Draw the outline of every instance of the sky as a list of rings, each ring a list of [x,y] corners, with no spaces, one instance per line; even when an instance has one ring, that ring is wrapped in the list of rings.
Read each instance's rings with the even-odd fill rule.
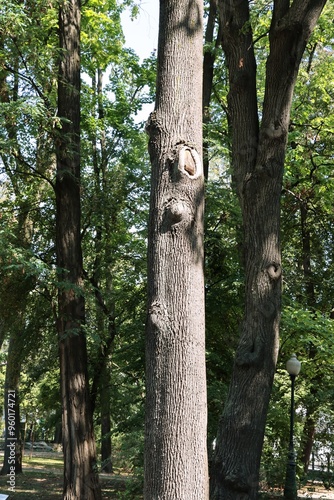
[[[122,14],[122,22],[124,33],[126,40],[126,46],[134,49],[138,56],[142,59],[149,57],[154,49],[158,49],[157,48],[159,13],[159,0],[142,0],[140,4],[138,17],[132,21],[131,21],[129,9]]]
[[[126,42],[126,46],[133,49],[140,58],[142,60],[149,57],[153,51],[157,49],[159,15],[159,0],[142,0],[140,4],[138,16],[131,22],[130,10],[125,11],[122,15],[122,24]],[[136,117],[136,121],[140,122],[148,120],[149,115],[154,108],[154,103],[150,104],[144,104],[141,111],[140,110]]]

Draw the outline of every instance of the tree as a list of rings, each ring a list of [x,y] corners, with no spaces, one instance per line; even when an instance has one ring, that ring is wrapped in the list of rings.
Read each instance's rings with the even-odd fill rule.
[[[216,52],[220,44],[221,36],[221,28],[216,35],[215,31],[218,14],[218,4],[217,0],[210,0],[208,8],[208,14],[206,26],[204,47],[203,68],[203,157],[204,173],[206,180],[208,179],[209,167],[209,133],[208,128],[211,120],[210,111],[210,106],[213,83],[214,67],[216,56]],[[214,43],[214,37],[216,38]]]
[[[108,429],[108,410],[112,410],[113,432],[128,425],[129,407],[140,407],[143,390],[143,312],[145,276],[142,264],[146,247],[145,230],[148,183],[146,134],[133,122],[133,116],[147,98],[143,90],[152,74],[153,58],[141,66],[133,52],[122,48],[123,41],[119,15],[121,7],[112,0],[92,5],[87,2],[83,8],[83,72],[91,74],[101,67],[106,71],[110,70],[110,81],[96,99],[85,84],[81,89],[81,122],[80,159],[84,167],[80,175],[82,242],[85,256],[85,278],[100,272],[101,282],[97,288],[88,279],[85,284],[85,302],[84,333],[88,340],[88,368],[93,391],[101,379],[95,419],[103,414],[103,427]],[[32,391],[40,393],[35,405],[54,424],[59,418],[58,391],[54,390],[48,403],[58,410],[55,415],[51,415],[39,386],[41,375],[34,367],[37,358],[42,355],[41,338],[51,357],[57,350],[55,337],[49,331],[57,317],[56,290],[65,291],[72,287],[63,268],[56,277],[54,233],[54,205],[55,145],[61,151],[71,134],[68,116],[60,116],[57,109],[56,63],[63,51],[58,49],[58,4],[45,6],[44,0],[33,0],[33,2],[8,2],[0,14],[4,26],[0,39],[0,73],[1,125],[0,129],[1,179],[1,276],[4,280],[0,299],[1,341],[10,333],[16,336],[11,343],[15,348],[4,354],[11,379],[17,384],[22,356],[23,382],[28,377],[27,387],[22,381],[24,413],[31,423],[34,411],[26,411]],[[110,383],[110,372],[102,381],[100,357],[111,366],[106,340],[111,328],[123,337],[116,347],[132,353],[124,357],[120,367],[117,358],[113,364],[113,384],[120,383],[134,358],[137,368],[131,368],[132,395],[128,395],[125,410],[123,386],[117,393]],[[97,159],[103,156],[98,174],[101,190],[93,189],[91,165],[95,162],[91,149],[87,148],[87,128],[95,134],[95,144],[105,134],[104,150],[99,144],[95,149]],[[91,297],[99,295],[107,306],[103,333]],[[29,236],[28,248],[23,248],[16,225],[19,219]],[[96,240],[103,220],[102,259],[95,259],[102,249],[91,245]],[[50,369],[51,360],[38,363],[44,371]],[[94,123],[96,101],[99,105],[98,124]],[[65,83],[66,90],[73,90],[73,86]],[[81,284],[76,289],[80,294],[84,288]],[[110,457],[110,448],[102,459]],[[112,434],[107,430],[105,442]],[[66,134],[61,144],[61,133]],[[108,398],[107,390],[114,391]],[[112,403],[114,397],[117,401],[114,408]],[[10,309],[8,291],[12,300]],[[9,311],[16,320],[9,318]],[[27,357],[34,362],[27,364]]]
[[[152,166],[151,195],[148,246],[148,310],[146,356],[146,425],[145,448],[145,498],[176,499],[207,499],[206,412],[204,317],[203,240],[203,189],[202,142],[202,29],[203,6],[201,1],[169,0],[160,3],[160,13],[157,88],[155,109],[148,121],[149,149]]]
[[[56,192],[56,246],[59,287],[58,300],[58,316],[57,323],[59,344],[63,432],[64,472],[64,499],[69,500],[84,498],[90,500],[102,498],[96,468],[96,453],[90,400],[87,357],[87,349],[84,325],[85,317],[85,302],[83,288],[83,274],[80,226],[81,216],[80,189],[80,20],[81,16],[80,4],[77,0],[61,3],[59,10],[60,57],[58,84],[58,113],[60,126],[56,139],[57,169],[55,192]]]
[[[331,363],[333,350],[330,314],[332,307],[332,272],[333,268],[332,233],[333,216],[330,199],[333,188],[332,163],[330,157],[332,149],[333,103],[326,89],[332,88],[333,72],[331,62],[333,54],[332,23],[333,6],[328,3],[306,48],[295,89],[292,109],[282,197],[282,249],[285,280],[280,338],[280,358],[286,361],[292,352],[297,352],[302,362],[302,372],[297,385],[296,400],[298,407],[296,426],[296,439],[298,455],[297,467],[302,462],[304,473],[300,467],[300,474],[307,478],[310,467],[311,452],[316,451],[316,446],[319,441],[319,428],[322,432],[321,439],[330,439],[323,431],[323,414],[332,415],[328,407],[331,378],[327,370]],[[265,439],[266,447],[262,460],[266,474],[266,480],[270,483],[279,479],[280,472],[285,473],[285,462],[279,467],[279,456],[285,456],[288,421],[287,415],[289,403],[282,405],[282,395],[286,389],[277,374],[268,414]]]
[[[326,1],[307,2],[295,1],[290,6],[288,2],[275,2],[270,10],[263,8],[266,15],[271,14],[271,22],[268,30],[269,50],[266,68],[265,89],[260,123],[256,79],[256,47],[252,29],[253,21],[248,0],[230,2],[220,1],[219,8],[222,27],[222,44],[229,73],[228,113],[232,132],[232,147],[231,156],[233,179],[241,206],[244,236],[245,298],[244,316],[240,330],[240,339],[237,351],[228,395],[219,427],[211,477],[211,498],[216,499],[255,499],[257,495],[260,462],[266,417],[277,360],[281,298],[280,203],[282,187],[284,163],[293,91],[304,49]]]
[[[111,386],[114,377],[111,373],[118,364],[115,344],[125,344],[125,339],[118,342],[116,338],[120,335],[129,336],[128,318],[131,313],[126,304],[138,297],[138,288],[142,287],[139,266],[135,264],[133,252],[138,252],[138,219],[129,214],[140,213],[146,225],[146,195],[148,188],[146,168],[148,164],[147,139],[142,127],[134,123],[134,115],[147,98],[147,90],[151,85],[151,67],[153,63],[150,59],[140,65],[137,57],[131,50],[122,48],[121,39],[120,7],[113,1],[97,4],[86,4],[83,9],[83,68],[91,77],[91,86],[82,85],[82,135],[84,168],[82,172],[83,202],[83,246],[85,277],[95,299],[95,306],[86,300],[89,319],[85,325],[95,340],[89,347],[92,408],[96,408],[95,417],[101,424],[101,453],[102,471],[112,472],[111,453],[111,438],[116,426],[121,426],[120,419],[116,417],[116,399]],[[140,250],[140,257],[143,261],[147,244],[142,237],[143,246]],[[134,310],[141,310],[145,306],[138,302]],[[124,369],[124,364],[115,371]],[[131,204],[130,210],[126,207]]]
[[[1,128],[0,149],[2,172],[2,204],[0,253],[2,290],[0,301],[0,312],[2,327],[1,346],[7,334],[9,336],[6,369],[4,406],[5,412],[5,452],[1,474],[8,474],[15,467],[15,473],[22,473],[22,457],[20,423],[20,397],[19,386],[22,364],[25,356],[29,354],[30,342],[27,317],[30,295],[36,284],[37,265],[31,250],[34,234],[35,218],[31,211],[31,205],[44,194],[38,176],[30,178],[29,189],[24,179],[31,174],[30,167],[31,158],[29,145],[20,143],[23,134],[27,140],[28,120],[23,118],[29,108],[29,104],[21,105],[21,100],[26,94],[26,90],[22,84],[25,60],[30,49],[19,50],[15,34],[20,38],[20,34],[29,39],[34,38],[34,34],[22,34],[22,24],[26,22],[28,13],[24,6],[17,6],[9,2],[1,13],[1,24],[5,28],[1,31],[0,42],[0,58],[1,62],[0,81]],[[45,165],[41,165],[42,156],[39,141],[36,148],[36,159],[42,178]],[[12,437],[15,436],[15,462],[12,461]],[[5,18],[7,14],[8,23]]]

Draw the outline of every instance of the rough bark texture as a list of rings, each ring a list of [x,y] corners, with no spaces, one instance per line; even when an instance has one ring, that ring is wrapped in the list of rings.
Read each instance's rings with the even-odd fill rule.
[[[62,123],[57,139],[56,218],[56,234],[57,262],[59,277],[58,324],[61,382],[64,467],[64,486],[63,499],[68,500],[101,500],[101,494],[97,474],[95,469],[96,455],[89,395],[89,387],[87,369],[86,342],[83,326],[85,318],[85,306],[83,293],[81,240],[80,235],[80,60],[80,3],[76,0],[71,0],[60,5],[59,22],[60,46],[61,51],[58,87],[58,115]]]
[[[232,161],[234,180],[242,208],[244,235],[245,289],[245,306],[244,317],[240,330],[240,340],[237,352],[228,396],[219,428],[211,476],[211,499],[257,499],[259,469],[267,411],[277,359],[281,293],[280,214],[280,201],[284,163],[292,96],[300,62],[307,41],[326,1],[294,1],[289,8],[289,2],[279,1],[274,3],[273,17],[269,35],[270,53],[267,63],[265,97],[262,112],[262,122],[259,128],[256,89],[256,68],[249,17],[249,0],[220,0],[220,15],[223,33],[223,47],[228,65],[230,86],[228,106],[232,130]]]
[[[152,166],[151,195],[148,252],[148,307],[146,365],[146,388],[145,499],[202,500],[208,497],[206,442],[206,392],[205,369],[203,256],[203,189],[204,181],[202,163],[202,27],[203,7],[201,1],[169,0],[160,2],[160,21],[156,107],[148,122],[149,148]]]

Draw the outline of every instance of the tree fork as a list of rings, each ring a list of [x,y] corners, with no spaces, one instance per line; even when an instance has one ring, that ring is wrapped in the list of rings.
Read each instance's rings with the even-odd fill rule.
[[[301,59],[308,39],[326,2],[322,0],[307,2],[300,0],[274,3],[272,21],[269,34],[270,50],[267,62],[265,94],[260,127],[257,107],[256,68],[248,0],[231,1],[219,0],[222,29],[222,42],[229,70],[229,87],[228,106],[232,132],[232,161],[233,175],[241,206],[243,219],[245,258],[245,307],[239,342],[228,395],[218,432],[211,474],[211,499],[216,500],[255,500],[257,496],[260,463],[267,412],[277,358],[281,299],[280,201],[286,145],[293,91]]]

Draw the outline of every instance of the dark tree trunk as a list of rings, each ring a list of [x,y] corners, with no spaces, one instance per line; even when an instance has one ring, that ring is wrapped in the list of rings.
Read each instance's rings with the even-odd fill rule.
[[[61,444],[62,442],[62,423],[60,422],[55,425],[54,438],[54,443],[57,444]]]
[[[304,441],[302,449],[301,458],[302,463],[305,476],[308,474],[309,467],[312,450],[315,436],[316,424],[314,417],[314,415],[310,415],[307,413],[303,431]]]
[[[22,472],[22,448],[20,428],[19,386],[20,374],[21,374],[22,344],[19,338],[23,335],[21,330],[11,335],[9,343],[6,372],[4,401],[5,417],[5,437],[4,460],[1,475],[11,475],[14,479],[14,492],[15,486],[15,475]]]
[[[111,418],[110,403],[111,399],[110,386],[110,376],[108,368],[105,363],[103,371],[101,374],[100,387],[101,420],[101,457],[102,465],[101,470],[104,472],[111,473],[113,472],[112,459],[111,429]]]
[[[318,374],[311,379],[310,396],[306,409],[306,417],[303,432],[303,437],[301,445],[301,452],[300,454],[305,476],[308,472],[309,464],[315,436],[316,422],[319,411],[319,407],[317,395],[318,387],[321,387],[322,374]],[[305,288],[305,294],[307,302],[307,306],[314,311],[316,304],[315,286],[311,263],[311,237],[310,224],[308,220],[308,214],[309,210],[307,200],[302,200],[300,207],[300,213],[302,248],[302,263]],[[309,347],[308,358],[313,361],[317,354],[317,348],[312,342]]]
[[[93,154],[94,178],[98,218],[95,227],[95,236],[94,241],[95,257],[92,275],[89,279],[94,288],[96,301],[96,314],[98,329],[102,338],[101,345],[93,364],[93,374],[91,388],[91,404],[94,413],[98,393],[100,394],[101,424],[101,449],[102,471],[111,473],[113,469],[111,455],[112,448],[111,439],[110,378],[107,367],[114,339],[116,335],[115,306],[112,287],[113,283],[111,274],[108,270],[110,266],[110,257],[112,253],[108,247],[114,220],[118,216],[114,213],[110,213],[107,201],[110,195],[106,183],[106,175],[108,166],[106,136],[103,126],[103,120],[105,115],[103,103],[103,70],[97,69],[97,76],[92,79],[92,88],[97,97],[97,107],[98,117],[101,122],[99,142],[101,148],[97,147],[97,136],[93,134],[91,138]],[[101,285],[101,270],[104,266],[106,269],[103,274],[105,282]]]
[[[12,476],[22,472],[22,451],[20,429],[19,385],[24,349],[24,314],[26,307],[27,298],[34,284],[34,277],[27,278],[24,273],[19,271],[10,275],[8,279],[2,285],[2,294],[10,293],[13,306],[8,315],[3,321],[0,330],[0,346],[2,346],[6,333],[10,332],[6,371],[4,398],[5,422],[5,442],[4,459],[1,474],[6,475],[12,472]],[[30,229],[29,212],[30,208],[27,200],[23,199],[19,182],[15,173],[15,168],[11,169],[11,158],[5,158],[4,165],[8,176],[11,180],[13,189],[19,206],[17,222],[17,245],[27,249],[31,243],[30,239],[31,233]],[[17,138],[17,129],[15,121],[9,113],[5,118],[5,126],[9,140],[15,145],[16,152],[20,150]],[[1,68],[0,73],[0,103],[10,103],[9,85],[7,81],[7,72]],[[13,103],[19,99],[19,57],[17,56],[14,63],[15,70],[11,92]],[[12,164],[20,168],[19,153]],[[0,47],[4,51],[4,42],[0,38]]]
[[[216,39],[215,49],[212,46],[204,52],[203,67],[203,161],[204,175],[206,179],[208,178],[209,168],[209,151],[208,132],[207,128],[210,122],[210,104],[213,84],[214,64],[216,56],[215,50],[221,44],[221,29],[219,28]],[[209,12],[205,36],[205,43],[212,45],[214,39],[215,29],[218,18],[218,0],[211,0],[210,3]]]
[[[156,107],[148,122],[149,146],[152,169],[148,254],[148,310],[146,356],[146,391],[145,486],[144,496],[146,500],[158,499],[162,500],[181,499],[204,500],[208,497],[206,440],[206,395],[204,319],[203,236],[203,193],[204,181],[202,159],[202,28],[203,6],[201,0],[189,1],[166,0],[160,2],[160,21]]]
[[[80,231],[80,218],[81,214],[80,199],[80,6],[78,0],[71,0],[60,5],[59,15],[60,57],[58,88],[58,114],[61,124],[56,139],[57,155],[56,202],[56,244],[59,287],[58,302],[58,325],[61,384],[64,467],[64,500],[101,500],[101,495],[96,468],[96,454],[91,412],[88,380],[86,339],[84,331],[85,307],[82,273],[82,257]]]
[[[211,476],[211,498],[215,500],[245,500],[257,498],[259,470],[267,412],[277,358],[281,297],[280,203],[283,172],[292,96],[300,62],[307,41],[317,21],[325,1],[308,2],[296,1],[289,8],[289,2],[275,2],[269,37],[270,53],[267,61],[265,94],[260,128],[257,109],[256,80],[256,67],[250,23],[248,0],[228,1],[220,0],[220,12],[223,46],[229,72],[229,88],[228,108],[232,131],[232,159],[233,177],[242,209],[244,235],[245,295],[245,309],[230,387],[219,429]]]

